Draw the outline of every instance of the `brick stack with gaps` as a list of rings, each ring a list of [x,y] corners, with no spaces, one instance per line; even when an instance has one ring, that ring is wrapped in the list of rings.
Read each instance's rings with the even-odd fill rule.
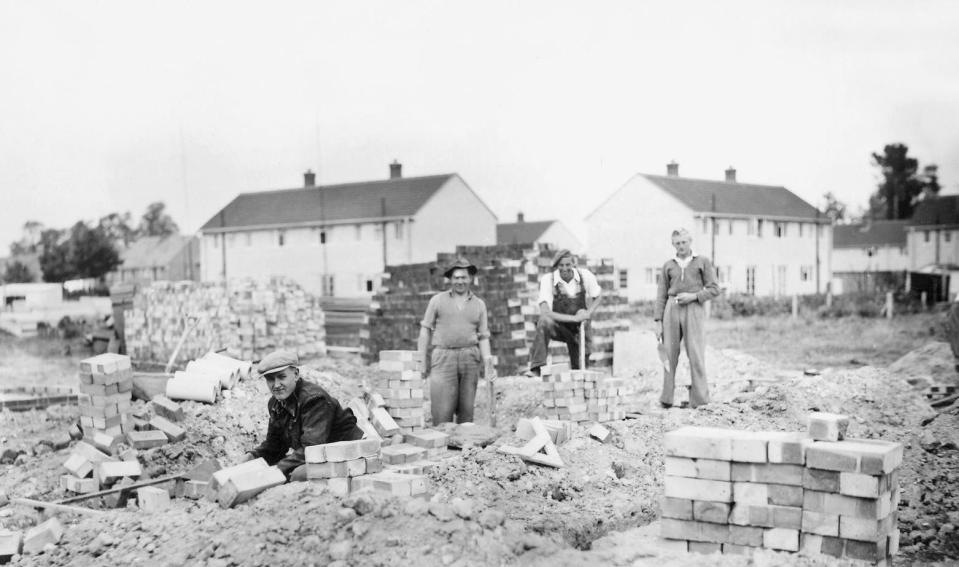
[[[637,410],[637,388],[624,379],[611,377],[604,373],[586,370],[567,370],[558,372],[545,372],[542,377],[544,415],[549,418],[582,422],[588,421],[605,422],[625,419],[627,413]]]
[[[662,504],[662,536],[679,550],[706,553],[749,553],[752,548],[764,548],[813,556],[825,555],[887,565],[898,550],[897,507],[900,496],[898,472],[903,456],[902,444],[870,439],[844,439],[848,417],[816,412],[809,416],[807,433],[775,432],[753,432],[688,426],[667,433],[664,438],[666,455],[665,497]]]
[[[540,276],[550,272],[554,249],[547,244],[524,245],[458,246],[455,253],[438,253],[436,263],[411,264],[387,267],[381,291],[373,297],[368,330],[365,335],[364,357],[370,362],[375,361],[378,351],[415,348],[422,318],[431,296],[449,287],[442,273],[458,256],[466,256],[479,270],[471,290],[486,302],[489,321],[491,349],[499,376],[514,375],[528,365],[529,347],[535,332],[539,311],[537,303]],[[579,265],[585,265],[596,275],[603,292],[603,302],[594,314],[590,323],[591,367],[608,367],[612,365],[614,332],[629,329],[627,297],[620,294],[614,266],[607,259],[593,264],[581,259]],[[553,342],[550,346],[552,362],[558,364],[569,360],[564,344]]]

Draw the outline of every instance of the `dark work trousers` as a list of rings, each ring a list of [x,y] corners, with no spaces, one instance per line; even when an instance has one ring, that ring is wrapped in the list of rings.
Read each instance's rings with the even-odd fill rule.
[[[452,421],[455,413],[457,423],[473,422],[475,396],[478,382],[483,369],[482,357],[478,345],[459,348],[434,347],[431,354],[431,365],[429,378],[431,413],[434,426]]]
[[[579,323],[565,322],[556,322],[541,316],[538,321],[535,335],[531,348],[529,366],[531,370],[541,367],[546,364],[550,340],[557,340],[565,343],[567,347],[571,369],[579,369],[580,350],[579,337]],[[586,309],[585,287],[581,285],[580,291],[576,296],[571,298],[567,296],[554,286],[554,297],[552,307],[552,312],[573,315],[581,309]],[[589,330],[588,323],[583,323],[587,325],[586,332],[586,354],[587,360],[589,355]]]
[[[705,347],[704,321],[705,313],[703,305],[697,301],[684,305],[679,305],[674,297],[668,297],[663,320],[663,340],[670,367],[668,371],[664,369],[664,379],[661,403],[672,405],[675,386],[675,374],[680,352],[680,343],[684,341],[690,366],[691,377],[690,406],[694,408],[709,402],[709,394],[704,361]]]

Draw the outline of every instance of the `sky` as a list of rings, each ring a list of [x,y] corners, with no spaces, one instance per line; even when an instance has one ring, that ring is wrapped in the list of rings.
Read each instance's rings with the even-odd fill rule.
[[[281,2],[205,1],[0,1],[0,256],[30,219],[58,229],[121,211],[140,217],[150,202],[163,201],[183,231],[192,233],[240,193],[302,186],[305,170],[316,171],[318,184],[385,179],[394,158],[402,163],[404,176],[458,173],[503,222],[512,222],[521,210],[527,220],[560,219],[585,240],[584,217],[636,173],[665,174],[666,164],[675,159],[684,177],[722,180],[726,167],[735,166],[739,181],[784,186],[818,207],[829,190],[853,210],[865,205],[879,178],[870,156],[890,143],[906,143],[921,165],[937,163],[944,192],[959,193],[959,3],[948,1],[691,1],[687,2],[447,1]]]

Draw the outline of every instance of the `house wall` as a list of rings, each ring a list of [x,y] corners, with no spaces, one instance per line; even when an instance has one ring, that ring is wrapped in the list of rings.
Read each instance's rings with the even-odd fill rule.
[[[202,281],[222,281],[225,262],[227,278],[250,277],[259,278],[272,275],[289,276],[310,293],[343,297],[359,297],[372,295],[377,289],[384,267],[383,222],[366,222],[301,228],[237,231],[224,234],[204,234],[200,245]],[[458,177],[454,177],[425,204],[413,219],[393,220],[386,223],[386,264],[393,265],[435,260],[437,251],[454,251],[456,244],[495,244],[495,218],[468,187]],[[325,232],[325,243],[321,244],[321,232]],[[283,235],[283,245],[278,244],[281,231]],[[328,281],[324,286],[324,273]]]
[[[959,264],[959,227],[950,226],[942,227],[923,227],[910,227],[907,231],[907,246],[909,265],[909,270],[918,270],[931,264]]]
[[[555,221],[537,240],[537,242],[554,244],[559,249],[566,248],[577,254],[583,252],[584,248],[583,245],[576,236],[561,223]]]
[[[904,246],[882,246],[837,248],[832,251],[832,267],[834,273],[845,272],[903,271],[909,269],[909,257],[907,253],[908,247]]]
[[[807,294],[816,292],[816,232],[813,222],[785,222],[746,217],[714,219],[699,215],[641,176],[636,176],[586,219],[589,235],[588,254],[593,257],[611,257],[619,270],[627,269],[627,294],[630,300],[654,299],[663,263],[675,254],[670,241],[671,232],[680,226],[691,230],[693,253],[714,260],[721,286],[730,292],[776,295]],[[832,226],[820,226],[818,245],[820,257],[819,288],[824,293],[831,276]],[[750,269],[754,275],[752,289],[748,283]],[[785,231],[777,235],[777,222]]]

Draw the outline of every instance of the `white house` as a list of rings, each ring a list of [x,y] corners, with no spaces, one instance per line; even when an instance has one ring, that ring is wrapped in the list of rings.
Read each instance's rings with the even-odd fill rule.
[[[924,199],[918,203],[906,228],[906,243],[909,261],[909,270],[918,271],[929,266],[959,265],[959,194]]]
[[[564,224],[557,220],[535,221],[526,221],[522,212],[517,214],[517,221],[512,223],[499,223],[496,228],[496,244],[524,244],[545,243],[552,244],[559,249],[567,248],[577,254],[583,250],[582,244],[579,240]]]
[[[393,162],[388,180],[316,186],[314,173],[307,171],[301,188],[241,194],[201,227],[201,280],[220,281],[226,278],[284,275],[291,277],[309,291],[323,296],[359,297],[373,294],[386,265],[435,261],[437,252],[454,250],[457,245],[490,245],[495,243],[497,217],[458,174],[403,178],[400,164]]]
[[[107,278],[111,284],[119,282],[147,282],[161,280],[198,280],[200,263],[199,242],[197,237],[173,234],[165,236],[151,236],[139,238],[128,247],[120,252],[121,263]]]
[[[909,257],[907,253],[906,229],[908,221],[902,220],[889,221],[878,220],[846,225],[834,225],[833,230],[832,270],[835,276],[846,273],[881,272],[901,272],[909,269]]]
[[[637,174],[586,217],[588,232],[588,253],[590,257],[611,257],[620,271],[619,282],[631,300],[654,299],[663,263],[674,255],[670,234],[677,226],[689,229],[693,237],[693,253],[709,257],[717,269],[720,284],[728,291],[759,295],[782,295],[824,292],[831,277],[830,254],[832,247],[832,228],[828,217],[784,187],[739,183],[734,168],[727,169],[725,181],[700,180],[680,177],[677,163],[669,163],[666,176]]]

